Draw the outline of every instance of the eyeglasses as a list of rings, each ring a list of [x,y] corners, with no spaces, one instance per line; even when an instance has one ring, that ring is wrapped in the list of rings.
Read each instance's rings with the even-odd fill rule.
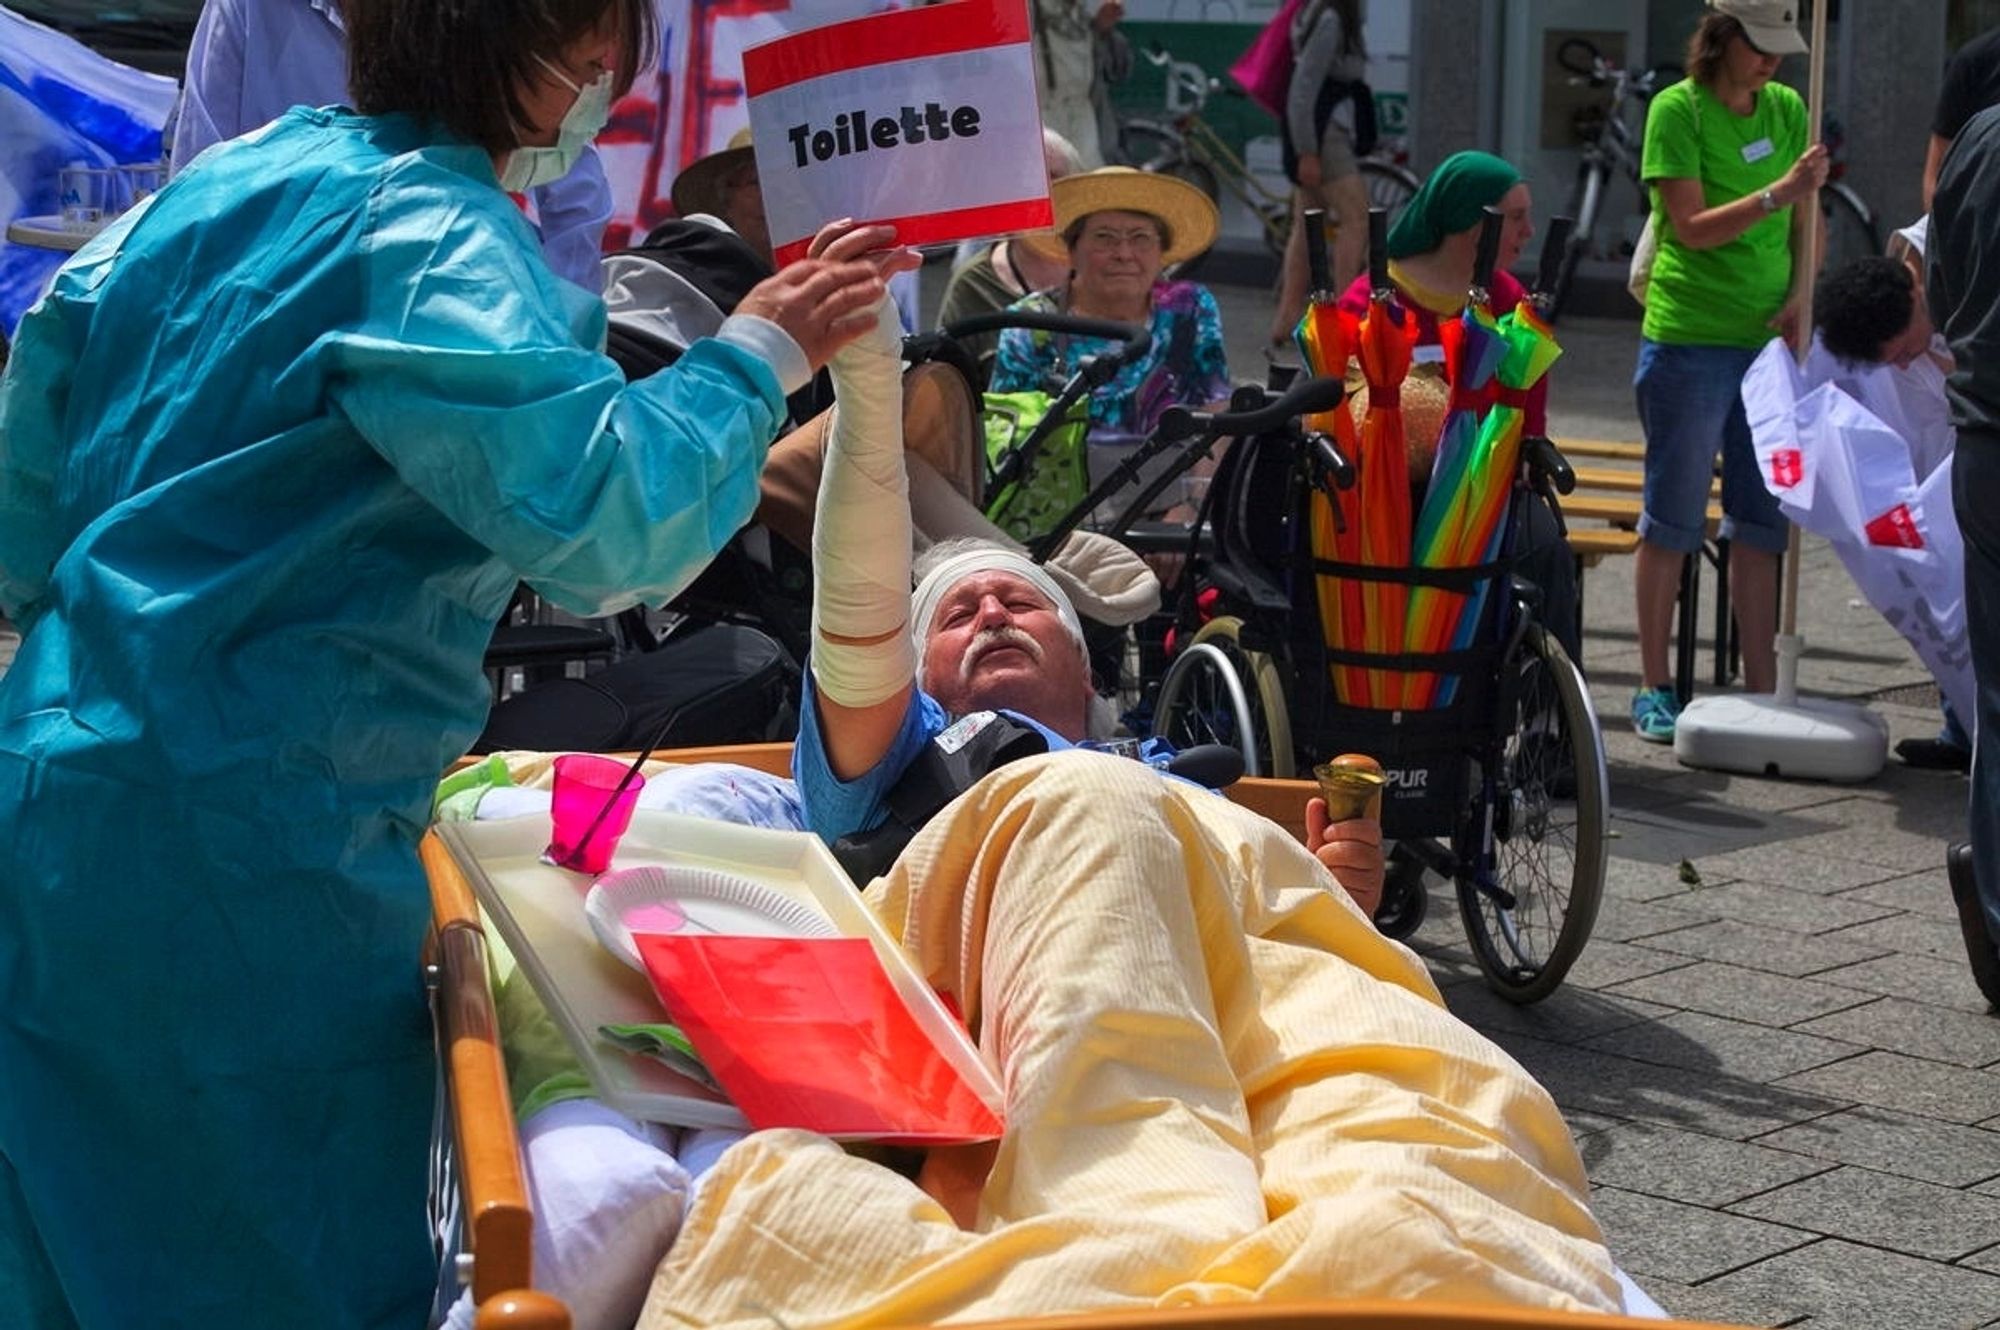
[[[1124,247],[1138,253],[1146,253],[1159,250],[1162,246],[1162,238],[1156,230],[1145,228],[1126,231],[1092,228],[1084,232],[1082,239],[1084,245],[1090,249],[1109,252]]]

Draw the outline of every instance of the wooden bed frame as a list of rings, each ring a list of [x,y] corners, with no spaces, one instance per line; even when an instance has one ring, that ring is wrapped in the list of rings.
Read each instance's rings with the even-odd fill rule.
[[[437,1007],[449,1081],[464,1225],[463,1239],[478,1330],[568,1330],[570,1315],[561,1301],[532,1289],[532,1219],[487,967],[485,934],[473,890],[443,842],[432,831],[419,847],[433,900],[433,930],[426,962],[437,968]],[[1428,1303],[1320,1302],[1127,1311],[990,1323],[983,1330],[1386,1330],[1519,1330],[1528,1326],[1568,1330],[1689,1330],[1704,1323]],[[1237,802],[1263,813],[1302,839],[1304,802],[1316,787],[1306,781],[1245,778],[1227,792]],[[657,757],[674,762],[727,761],[788,775],[791,745],[779,743],[662,751]]]

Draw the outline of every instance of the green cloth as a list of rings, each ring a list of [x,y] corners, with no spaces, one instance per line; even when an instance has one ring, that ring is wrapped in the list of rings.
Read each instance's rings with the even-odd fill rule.
[[[1759,220],[1742,235],[1714,248],[1695,250],[1678,243],[1654,189],[1653,221],[1658,247],[1648,289],[1643,336],[1662,343],[1761,348],[1773,335],[1768,323],[1782,307],[1790,291],[1792,209],[1787,206]],[[1641,176],[1650,183],[1663,179],[1700,179],[1705,208],[1753,195],[1778,182],[1808,145],[1808,116],[1802,98],[1788,86],[1772,82],[1759,91],[1750,115],[1737,116],[1698,83],[1686,79],[1659,93],[1651,102],[1644,133]]]
[[[668,1023],[625,1023],[600,1025],[598,1032],[605,1040],[626,1053],[655,1059],[677,1073],[713,1089],[721,1089],[686,1035],[675,1025]]]
[[[501,754],[493,754],[483,761],[469,765],[449,775],[440,782],[433,799],[433,820],[437,822],[474,821],[479,801],[489,789],[513,784],[512,776]]]
[[[1391,229],[1386,242],[1389,258],[1405,259],[1437,249],[1446,236],[1480,225],[1485,207],[1496,205],[1522,179],[1517,169],[1500,157],[1480,151],[1461,151],[1446,159],[1429,175]]]
[[[489,923],[484,930],[497,1023],[517,1122],[526,1122],[537,1111],[555,1102],[595,1096],[596,1090],[565,1037],[499,934]]]

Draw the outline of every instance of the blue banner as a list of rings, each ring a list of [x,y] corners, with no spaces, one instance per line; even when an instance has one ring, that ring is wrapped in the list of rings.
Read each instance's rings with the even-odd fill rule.
[[[0,6],[0,226],[19,218],[57,215],[57,173],[71,162],[97,166],[155,161],[162,155],[162,132],[178,90],[174,80],[137,71],[100,56],[70,38]],[[10,335],[65,255],[18,244],[0,243],[0,329]]]

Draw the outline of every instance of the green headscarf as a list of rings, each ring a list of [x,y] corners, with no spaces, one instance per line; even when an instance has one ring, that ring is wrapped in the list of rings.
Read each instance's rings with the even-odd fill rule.
[[[1490,153],[1464,150],[1446,159],[1431,173],[1403,211],[1387,236],[1388,257],[1402,259],[1435,250],[1446,237],[1481,223],[1484,207],[1496,205],[1522,178],[1513,165]]]

